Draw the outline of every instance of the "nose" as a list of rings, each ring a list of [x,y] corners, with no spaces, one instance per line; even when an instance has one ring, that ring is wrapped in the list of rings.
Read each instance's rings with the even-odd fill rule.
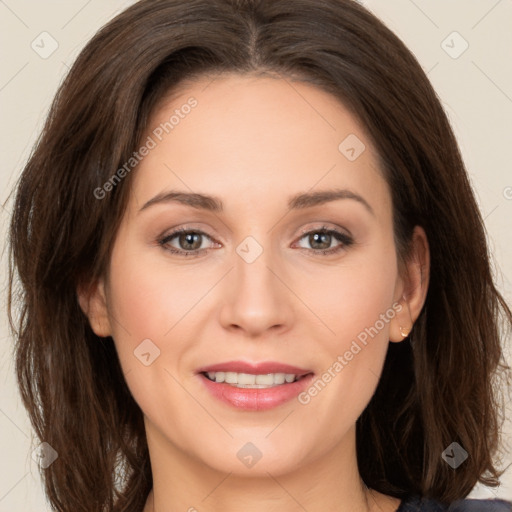
[[[278,263],[278,258],[273,257],[270,250],[264,250],[254,261],[249,262],[236,252],[234,256],[234,269],[228,274],[223,292],[220,319],[222,326],[228,330],[240,330],[250,337],[255,337],[264,335],[266,331],[283,332],[290,328],[294,319],[293,295],[286,283],[286,273]]]

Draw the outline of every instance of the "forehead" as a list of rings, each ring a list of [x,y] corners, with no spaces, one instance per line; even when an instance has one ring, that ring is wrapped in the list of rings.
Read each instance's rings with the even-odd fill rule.
[[[206,77],[188,83],[160,102],[153,113],[143,142],[151,139],[152,148],[142,160],[135,173],[133,185],[138,205],[167,189],[209,194],[228,199],[225,203],[251,203],[262,207],[274,202],[283,203],[291,195],[313,189],[349,188],[371,197],[384,209],[389,208],[389,192],[378,166],[378,157],[361,124],[335,97],[312,85],[283,78],[245,76],[227,74],[214,77]]]

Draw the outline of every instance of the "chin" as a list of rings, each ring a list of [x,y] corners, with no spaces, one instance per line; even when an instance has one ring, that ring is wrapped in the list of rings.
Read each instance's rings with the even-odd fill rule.
[[[303,458],[304,452],[304,447],[302,443],[298,443],[288,446],[281,444],[277,445],[264,437],[269,433],[264,433],[260,438],[256,436],[232,439],[225,445],[217,445],[216,449],[209,449],[209,459],[204,458],[204,453],[200,454],[204,464],[217,471],[245,477],[263,477],[267,478],[269,473],[274,476],[290,473],[305,463]],[[297,452],[297,447],[301,447],[301,454]]]

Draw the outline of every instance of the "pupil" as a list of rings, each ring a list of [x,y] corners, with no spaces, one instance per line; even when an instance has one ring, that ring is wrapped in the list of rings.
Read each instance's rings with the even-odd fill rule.
[[[323,237],[327,237],[328,242],[323,241],[324,245],[326,243],[328,244],[324,247],[319,247],[322,249],[328,248],[330,245],[330,235],[327,233],[316,233],[312,236],[313,240],[313,243],[310,242],[314,248],[314,244],[318,242],[318,243],[322,244],[321,238]]]
[[[200,235],[191,233],[186,233],[188,234],[181,235],[180,242],[184,242],[184,244],[182,244],[182,247],[186,246],[187,249],[191,249],[193,250],[198,248],[202,244],[200,244],[196,247],[191,247],[187,246],[189,244],[194,244],[194,238],[196,238],[196,243],[199,236]]]

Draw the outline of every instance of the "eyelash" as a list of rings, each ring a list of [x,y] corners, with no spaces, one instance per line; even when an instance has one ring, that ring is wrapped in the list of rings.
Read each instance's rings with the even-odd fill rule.
[[[308,251],[312,251],[313,253],[325,256],[336,253],[350,246],[354,243],[353,239],[348,235],[340,231],[324,226],[320,228],[302,232],[299,241],[307,235],[318,233],[331,235],[342,244],[340,245],[326,249],[314,249],[300,248]],[[194,257],[198,256],[202,253],[210,250],[210,248],[204,249],[198,249],[189,251],[179,250],[167,245],[170,241],[178,235],[186,233],[189,234],[198,234],[211,239],[210,236],[202,231],[198,230],[183,228],[179,228],[164,236],[158,239],[158,244],[164,249],[174,254],[178,254],[187,257]]]

